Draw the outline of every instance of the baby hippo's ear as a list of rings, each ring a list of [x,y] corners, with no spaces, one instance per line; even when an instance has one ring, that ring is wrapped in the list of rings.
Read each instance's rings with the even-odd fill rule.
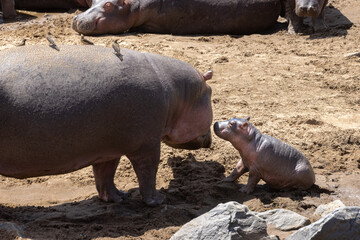
[[[248,122],[250,120],[250,116],[248,116],[245,118]]]
[[[214,73],[210,70],[211,71],[208,71],[205,73],[203,75],[204,80],[206,81],[212,78],[213,74]]]

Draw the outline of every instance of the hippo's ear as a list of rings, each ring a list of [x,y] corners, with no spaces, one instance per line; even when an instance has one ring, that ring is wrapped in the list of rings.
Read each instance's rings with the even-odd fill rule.
[[[250,120],[250,116],[248,116],[245,118],[248,122]]]
[[[209,70],[211,71],[207,71],[206,73],[202,74],[205,81],[206,81],[212,78],[213,75],[213,71]]]

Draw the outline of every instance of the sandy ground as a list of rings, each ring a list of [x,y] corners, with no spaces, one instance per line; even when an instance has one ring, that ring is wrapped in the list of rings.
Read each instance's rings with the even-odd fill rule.
[[[110,46],[115,39],[119,39],[122,47],[147,52],[159,53],[185,61],[202,71],[214,70],[214,78],[208,82],[213,90],[214,121],[224,120],[233,117],[251,116],[251,120],[262,132],[278,138],[298,148],[309,158],[316,174],[316,185],[307,191],[276,192],[270,189],[261,181],[253,194],[248,195],[238,192],[239,185],[247,182],[247,175],[241,177],[237,183],[220,183],[221,179],[232,171],[239,159],[239,154],[232,146],[214,135],[212,148],[193,151],[176,150],[163,145],[156,186],[166,197],[166,204],[153,208],[146,207],[140,198],[137,180],[131,165],[127,158],[122,159],[115,177],[117,188],[131,192],[129,199],[119,204],[108,204],[98,200],[91,168],[86,168],[69,174],[20,180],[0,176],[0,221],[9,221],[19,224],[24,230],[26,238],[41,239],[167,239],[184,224],[220,203],[234,200],[247,205],[252,211],[263,211],[276,208],[286,208],[308,217],[313,221],[318,219],[313,214],[317,206],[338,199],[349,205],[360,206],[360,57],[345,58],[345,54],[360,51],[360,0],[330,0],[330,5],[326,10],[326,21],[330,28],[310,35],[289,35],[286,31],[286,24],[283,18],[269,33],[244,36],[181,36],[146,34],[130,34],[111,36],[89,37],[96,45]],[[38,13],[21,11],[17,22],[1,22],[0,27],[0,50],[14,47],[27,37],[27,44],[47,44],[44,34],[48,31],[52,32],[59,44],[80,44],[80,36],[70,28],[75,11],[64,13]],[[12,236],[2,235],[5,239]]]

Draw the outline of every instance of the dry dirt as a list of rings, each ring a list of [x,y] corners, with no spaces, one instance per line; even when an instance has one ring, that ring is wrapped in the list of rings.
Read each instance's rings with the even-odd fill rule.
[[[276,208],[286,208],[308,217],[313,221],[318,219],[313,214],[317,206],[339,199],[347,206],[360,206],[360,57],[345,58],[346,54],[360,51],[360,0],[330,0],[330,5],[326,9],[326,21],[330,28],[310,35],[288,35],[284,18],[268,33],[245,36],[181,36],[146,34],[132,34],[92,37],[87,38],[98,45],[110,46],[115,39],[121,40],[121,47],[147,52],[159,53],[185,61],[202,71],[212,69],[215,77],[207,83],[213,88],[213,101],[214,121],[238,117],[251,116],[251,120],[262,132],[278,138],[298,148],[309,158],[316,174],[316,185],[306,191],[277,192],[270,189],[262,181],[253,194],[248,195],[238,192],[239,185],[247,182],[247,175],[241,177],[238,183],[221,183],[220,181],[232,171],[239,159],[239,154],[230,144],[213,135],[212,148],[193,151],[176,150],[163,145],[156,186],[166,197],[166,203],[154,208],[145,207],[140,198],[137,180],[131,165],[126,158],[122,158],[114,181],[119,188],[130,192],[130,198],[119,204],[104,203],[98,200],[90,167],[69,174],[20,180],[0,176],[0,220],[13,222],[23,227],[26,238],[41,239],[167,239],[185,223],[223,202],[236,201],[245,204],[253,211],[263,211]],[[21,11],[17,22],[1,22],[0,27],[0,50],[14,47],[26,37],[28,45],[47,44],[44,34],[48,31],[52,32],[59,44],[80,44],[80,36],[71,29],[71,21],[76,12],[60,13],[38,13]],[[12,236],[2,235],[5,239]]]

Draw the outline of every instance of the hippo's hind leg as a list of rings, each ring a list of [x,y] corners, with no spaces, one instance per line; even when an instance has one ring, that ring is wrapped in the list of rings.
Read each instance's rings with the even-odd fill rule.
[[[138,179],[139,185],[139,190],[145,203],[149,206],[156,206],[162,203],[164,199],[164,196],[156,191],[156,177],[158,166],[160,159],[160,141],[154,146],[146,146],[142,148],[136,153],[129,155],[127,155],[132,164]]]
[[[242,175],[247,172],[248,172],[248,169],[244,164],[242,160],[243,159],[240,159],[235,168],[229,176],[222,180],[225,182],[232,182],[236,180]]]
[[[105,161],[107,162],[98,163],[93,165],[93,171],[95,179],[97,191],[98,191],[99,197],[102,200],[106,202],[121,202],[127,195],[127,194],[119,190],[115,187],[114,180],[115,171],[116,171],[119,161],[119,159],[113,159],[115,160]]]

